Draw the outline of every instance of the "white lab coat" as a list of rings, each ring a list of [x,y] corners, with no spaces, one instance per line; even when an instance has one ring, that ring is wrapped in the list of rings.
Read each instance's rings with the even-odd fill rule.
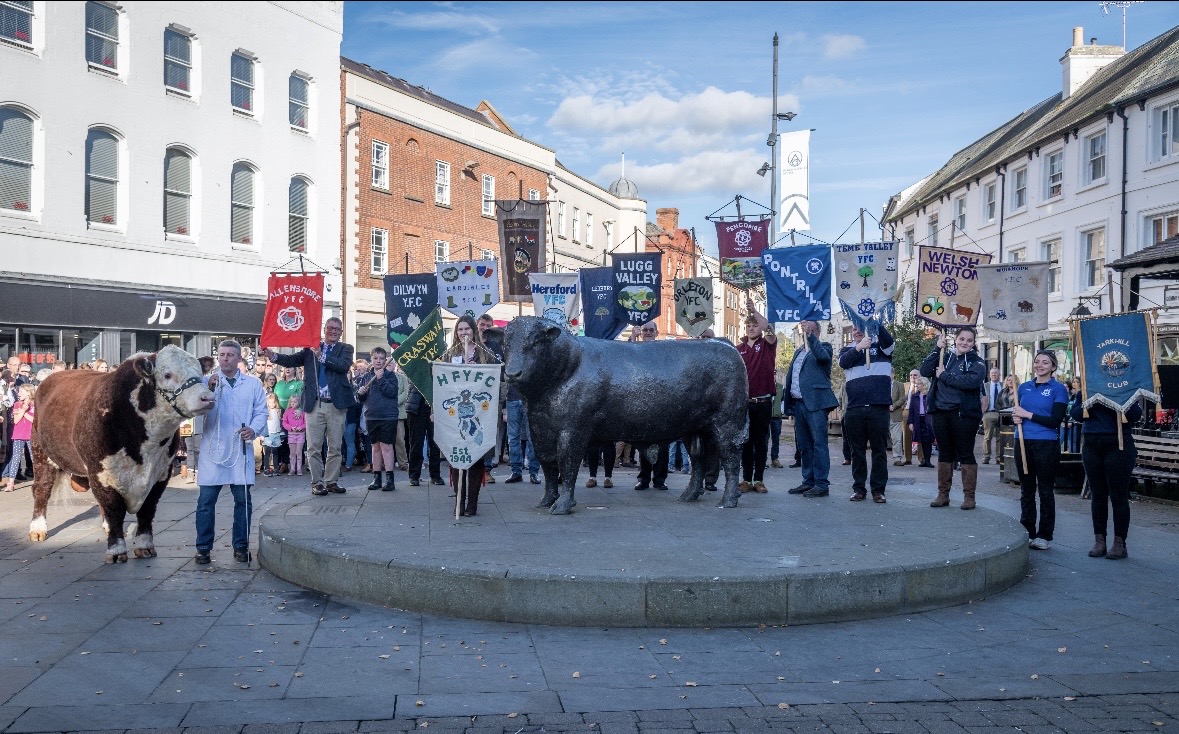
[[[255,470],[253,441],[243,442],[239,433],[243,423],[257,434],[264,433],[268,415],[264,387],[258,378],[239,372],[231,386],[223,373],[217,372],[214,409],[205,416],[200,455],[198,461],[198,478],[201,485],[254,485]]]

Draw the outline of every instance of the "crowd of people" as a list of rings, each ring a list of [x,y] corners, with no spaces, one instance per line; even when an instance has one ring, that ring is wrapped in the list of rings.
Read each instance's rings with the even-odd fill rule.
[[[829,418],[840,407],[844,464],[852,466],[851,501],[886,504],[890,453],[892,466],[937,467],[937,493],[930,507],[949,507],[956,473],[960,477],[962,510],[975,509],[978,477],[977,436],[982,432],[982,464],[999,463],[1000,415],[1009,412],[1017,437],[1015,461],[1020,483],[1021,520],[1033,549],[1048,550],[1055,536],[1055,476],[1063,451],[1080,453],[1092,495],[1093,557],[1125,558],[1129,516],[1129,492],[1135,452],[1130,426],[1142,417],[1137,405],[1122,419],[1103,405],[1082,409],[1079,380],[1057,380],[1057,356],[1051,349],[1035,353],[1032,379],[1021,384],[987,365],[977,352],[974,327],[959,328],[951,342],[939,335],[935,348],[902,382],[893,376],[894,339],[884,325],[871,334],[854,328],[851,343],[836,353],[813,320],[800,323],[802,339],[785,369],[776,369],[778,337],[750,299],[744,336],[733,346],[741,357],[748,377],[749,434],[742,453],[740,491],[766,494],[766,467],[782,468],[779,450],[783,419],[793,419],[795,453],[793,467],[801,470],[801,482],[788,493],[813,498],[830,495]],[[219,343],[216,357],[200,357],[208,386],[218,395],[213,413],[184,422],[181,476],[201,489],[197,507],[197,563],[209,563],[216,501],[221,488],[229,485],[235,504],[232,540],[236,559],[249,560],[250,491],[257,476],[309,475],[312,495],[343,494],[339,475],[355,470],[373,473],[367,490],[394,491],[396,471],[407,471],[409,486],[420,486],[424,464],[431,484],[443,485],[441,454],[434,442],[431,408],[384,348],[374,348],[362,359],[341,339],[342,323],[333,317],[325,323],[322,343],[290,354],[253,350],[231,339]],[[0,373],[0,490],[8,492],[31,473],[29,442],[36,409],[36,387],[54,372],[74,367],[61,362],[37,370],[11,356]],[[468,471],[463,516],[477,515],[480,486],[497,481],[492,471],[503,461],[512,467],[506,483],[539,482],[540,467],[532,445],[523,398],[509,382],[502,393],[497,445]],[[589,471],[586,487],[596,487],[601,468],[604,488],[612,488],[615,465],[640,469],[634,490],[665,490],[671,472],[691,473],[690,446],[682,440],[650,447],[621,443],[590,447],[583,460]],[[459,318],[443,361],[486,364],[504,361],[500,333],[490,316]],[[659,339],[657,324],[652,322],[633,328],[629,340],[638,343]],[[703,455],[705,488],[715,492],[720,462]],[[837,397],[830,377],[834,363],[843,370],[844,385]],[[103,372],[114,369],[100,358],[77,368]],[[1111,506],[1113,518],[1112,545],[1106,542]]]

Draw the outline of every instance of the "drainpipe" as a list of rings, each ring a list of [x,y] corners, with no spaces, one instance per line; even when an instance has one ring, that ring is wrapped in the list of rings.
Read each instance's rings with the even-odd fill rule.
[[[345,330],[341,337],[346,335],[348,315],[347,308],[348,282],[347,259],[347,243],[349,235],[348,226],[347,193],[348,189],[349,159],[347,142],[351,132],[360,126],[361,108],[356,107],[356,120],[343,128],[341,136],[341,233],[339,249],[339,255],[341,278],[341,320]],[[353,345],[356,340],[355,331],[352,335]]]
[[[1123,120],[1122,141],[1122,168],[1121,191],[1120,234],[1120,252],[1119,257],[1125,257],[1126,253],[1127,219],[1128,212],[1127,208],[1128,162],[1128,146],[1129,122],[1123,106],[1116,108],[1116,115]],[[1111,297],[1108,309],[1109,314],[1115,313]],[[1123,282],[1120,290],[1124,290],[1127,285]],[[1125,302],[1124,293],[1121,293],[1121,301]]]
[[[1006,164],[1002,164],[995,167],[995,172],[1000,179],[1000,191],[998,203],[999,209],[998,254],[998,260],[1001,264],[1003,260],[1005,209],[1005,172]],[[998,366],[1002,376],[1007,373],[1006,367],[1007,359],[1005,343],[1000,339],[997,344],[998,360]]]

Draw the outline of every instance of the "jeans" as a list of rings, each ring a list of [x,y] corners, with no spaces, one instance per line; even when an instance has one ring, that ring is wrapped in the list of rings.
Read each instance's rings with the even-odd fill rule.
[[[645,486],[653,481],[655,487],[665,487],[668,474],[668,444],[657,444],[657,457],[654,463],[649,461],[647,455],[650,446],[644,447],[642,451],[636,451],[640,458],[640,468],[637,481]]]
[[[675,465],[678,456],[680,459],[684,473],[690,473],[691,467],[691,462],[688,450],[683,440],[678,440],[669,445],[668,454],[668,467],[669,473],[675,470]]]
[[[223,485],[200,485],[200,489],[196,512],[197,550],[206,553],[212,550],[215,534],[215,513],[217,500]],[[234,499],[232,535],[232,546],[235,550],[249,548],[249,529],[252,511],[251,485],[229,485]]]
[[[430,409],[424,405],[420,414],[409,414],[408,418],[410,434],[409,459],[409,466],[408,475],[411,480],[420,480],[425,448],[428,444],[428,468],[430,480],[441,479],[441,453],[433,439],[433,426]]]
[[[1056,439],[1041,440],[1024,440],[1028,470],[1025,474],[1022,459],[1017,449],[1015,458],[1021,486],[1021,523],[1028,532],[1030,539],[1040,538],[1049,541],[1053,539],[1055,520],[1055,507],[1054,490],[1056,473],[1060,458],[1060,445]],[[1039,499],[1039,516],[1037,524],[1037,494]]]
[[[779,459],[780,447],[780,440],[781,436],[783,419],[780,417],[775,418],[773,416],[770,421],[770,460],[775,461]]]
[[[356,437],[358,432],[358,424],[345,422],[343,435],[344,443],[344,466],[350,469],[353,467],[357,453]]]
[[[586,453],[586,460],[588,464],[589,474],[591,478],[596,478],[598,469],[600,462],[604,467],[604,476],[608,479],[612,477],[612,473],[615,463],[615,444],[612,442],[601,446],[591,446]]]
[[[870,485],[872,495],[884,495],[888,479],[887,456],[887,444],[890,418],[886,407],[878,405],[848,407],[843,424],[850,447],[852,464],[853,492],[857,494],[866,494],[865,482],[868,478],[868,468],[865,452],[871,446],[872,458]]]
[[[321,401],[316,406],[315,410],[306,414],[307,458],[313,484],[321,482],[336,483],[339,478],[341,466],[341,455],[340,448],[343,444],[343,436],[347,410],[338,408],[329,402]],[[323,447],[326,438],[327,457],[325,466]]]
[[[509,446],[509,457],[512,473],[516,475],[522,475],[526,458],[528,474],[537,474],[541,468],[535,455],[533,443],[531,439],[527,415],[523,400],[512,400],[506,402],[507,418],[507,431]],[[526,451],[521,448],[521,439],[527,442]]]
[[[828,411],[824,410],[811,411],[806,408],[802,401],[798,400],[794,403],[796,442],[801,454],[802,472],[802,484],[820,490],[829,490],[830,455],[829,455],[827,426],[828,422]]]
[[[959,462],[965,465],[977,464],[974,454],[974,447],[981,418],[972,418],[964,416],[957,412],[935,412],[932,417],[934,435],[937,442],[939,463],[952,463]]]
[[[1082,449],[1082,460],[1091,491],[1091,511],[1094,535],[1107,535],[1109,511],[1111,504],[1113,513],[1113,536],[1126,539],[1130,522],[1130,509],[1129,496],[1132,472],[1136,462],[1136,448],[1130,433],[1123,433],[1123,450],[1118,450],[1117,434],[1085,434]]]
[[[749,429],[749,437],[743,448],[742,461],[742,476],[744,481],[762,482],[767,461],[767,455],[772,409],[772,403],[768,400],[760,402],[752,402],[748,403]]]
[[[4,469],[3,474],[3,478],[14,478],[19,475],[23,467],[25,448],[29,441],[18,439],[13,439],[10,446],[10,454],[8,462]]]

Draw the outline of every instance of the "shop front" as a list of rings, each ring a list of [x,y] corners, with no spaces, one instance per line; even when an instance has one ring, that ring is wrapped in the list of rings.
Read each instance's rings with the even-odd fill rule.
[[[170,343],[197,355],[213,355],[217,341],[231,337],[255,347],[264,315],[264,299],[220,294],[139,289],[116,284],[70,284],[0,279],[0,361],[14,355],[38,369],[60,361],[75,365],[101,358],[114,365],[138,351],[155,351]]]

